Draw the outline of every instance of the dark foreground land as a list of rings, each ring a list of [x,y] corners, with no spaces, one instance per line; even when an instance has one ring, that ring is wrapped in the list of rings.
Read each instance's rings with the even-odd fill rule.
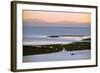
[[[63,44],[49,45],[43,45],[33,46],[23,45],[23,56],[27,55],[31,55],[44,54],[56,52],[58,52],[64,49],[65,50],[69,51],[82,50],[90,50],[91,48],[91,42],[87,42],[85,41],[90,41],[90,39],[85,39],[80,42],[75,42],[68,44]]]

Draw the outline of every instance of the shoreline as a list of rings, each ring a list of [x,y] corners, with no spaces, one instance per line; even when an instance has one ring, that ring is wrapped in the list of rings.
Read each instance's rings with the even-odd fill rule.
[[[33,54],[34,55],[39,54],[43,54],[48,53],[57,52],[63,50],[69,51],[82,50],[88,50],[86,49],[90,50],[91,48],[91,42],[72,42],[74,43],[64,44],[55,44],[51,45],[53,44],[49,45],[23,45],[23,55],[32,55]]]
[[[42,37],[42,38],[41,37],[36,37],[36,39],[39,38],[39,39],[43,39],[43,40],[35,40],[35,37],[34,40],[32,39],[31,41],[30,37],[29,38],[30,40],[26,40],[24,38],[23,45],[50,45],[50,44],[69,44],[74,42],[79,42],[84,39],[90,38],[90,36],[84,36],[84,37],[80,37],[79,35],[78,37],[66,37],[65,35],[64,37]],[[67,41],[67,40],[72,40],[72,41]],[[66,39],[64,40],[64,39]],[[63,40],[63,41],[62,41]],[[66,41],[65,40],[66,40]]]
[[[91,59],[91,50],[80,50],[76,51],[67,51],[69,52],[65,51],[66,52],[61,51],[52,53],[45,54],[31,55],[23,56],[23,62],[43,62],[47,61],[45,62],[52,61],[63,61],[67,60],[65,61],[74,60],[82,60]],[[73,52],[73,56],[72,54]]]

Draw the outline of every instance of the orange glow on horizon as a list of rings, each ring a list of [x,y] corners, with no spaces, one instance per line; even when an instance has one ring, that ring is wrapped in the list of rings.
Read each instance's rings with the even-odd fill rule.
[[[52,12],[38,11],[23,11],[23,20],[26,21],[37,21],[35,20],[40,21],[42,21],[50,23],[77,23],[82,24],[80,23],[84,24],[82,23],[89,24],[91,23],[91,14],[89,13],[76,13],[72,12],[74,13],[68,12],[64,13],[66,12]]]

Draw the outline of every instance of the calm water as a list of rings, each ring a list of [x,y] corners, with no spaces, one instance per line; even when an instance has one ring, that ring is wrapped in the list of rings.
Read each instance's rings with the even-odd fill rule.
[[[31,35],[29,36],[34,35],[90,35],[90,27],[34,27],[28,26],[24,26],[23,30],[23,34],[24,36]]]
[[[34,55],[24,56],[23,58],[23,62],[38,62],[51,61],[62,61],[67,60],[65,61],[72,60],[82,60],[91,59],[91,51],[89,50],[81,50],[77,51],[64,51],[53,53],[46,54]],[[73,53],[74,53],[74,55],[70,55]]]
[[[34,41],[54,41],[58,42],[56,41],[67,42],[65,41],[69,42],[73,42],[77,40],[75,39],[63,38],[50,38],[46,37],[48,38],[38,37],[33,37],[29,38],[31,37],[27,37],[23,39],[25,40],[23,41],[31,41],[29,42]]]
[[[66,37],[61,37],[63,38],[58,37],[54,38],[48,37],[46,36],[58,35],[56,36],[65,35],[79,35],[90,36],[90,28],[88,27],[38,27],[24,26],[23,31],[23,42],[27,43],[31,43],[35,44],[39,43],[46,44],[46,43],[50,44],[51,41],[52,44],[57,43],[63,43],[72,42],[79,41],[80,37],[74,37],[70,38]]]

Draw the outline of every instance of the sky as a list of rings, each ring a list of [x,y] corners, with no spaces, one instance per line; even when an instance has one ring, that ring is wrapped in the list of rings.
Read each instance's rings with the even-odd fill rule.
[[[50,11],[37,11],[27,10],[23,10],[23,17],[24,25],[26,25],[31,26],[29,25],[34,26],[70,26],[68,25],[72,26],[76,26],[74,25],[81,26],[89,26],[91,23],[91,14],[89,13],[81,13],[77,12],[79,13],[73,12],[56,12],[52,11],[54,12]]]

